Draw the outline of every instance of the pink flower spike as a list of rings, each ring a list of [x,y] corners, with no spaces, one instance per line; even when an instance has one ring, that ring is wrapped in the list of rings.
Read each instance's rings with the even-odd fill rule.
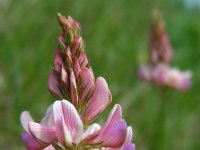
[[[109,104],[112,100],[112,96],[107,84],[106,80],[104,78],[100,77],[98,77],[96,83],[95,87],[93,92],[89,103],[88,108],[86,108],[86,110],[83,114],[82,119],[84,123],[87,122],[87,123],[91,121],[101,113]]]
[[[85,67],[84,66],[81,70],[81,76],[80,91],[80,99],[81,101],[85,100],[88,101],[88,99],[91,94],[91,90],[93,90],[94,86],[94,77],[93,72],[89,71],[91,70]]]
[[[59,86],[60,86],[58,77],[57,76],[55,70],[51,70],[50,75],[49,73],[48,84],[48,88],[51,93],[54,97],[62,97],[62,96]]]
[[[28,124],[29,122],[34,121],[29,112],[27,111],[25,111],[21,113],[20,120],[23,127],[25,131],[29,133]]]
[[[40,150],[46,147],[46,145],[39,142],[33,137],[29,134],[27,133],[23,133],[21,136],[22,139],[25,146],[26,146],[27,150]]]
[[[31,134],[34,137],[40,141],[41,141],[47,144],[50,144],[55,142],[57,138],[56,136],[56,132],[55,127],[49,127],[33,122],[29,122],[29,130]]]

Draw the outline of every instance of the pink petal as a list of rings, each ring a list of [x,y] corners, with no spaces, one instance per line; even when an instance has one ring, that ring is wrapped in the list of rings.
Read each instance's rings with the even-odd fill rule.
[[[72,141],[72,138],[68,128],[67,128],[65,123],[64,120],[63,110],[61,101],[56,101],[55,103],[54,101],[53,108],[54,118],[55,122],[56,132],[57,137],[59,142],[63,145],[68,144],[66,145],[71,145]]]
[[[56,53],[54,59],[54,66],[56,70],[60,72],[61,70],[61,66],[63,66],[64,65],[63,60],[63,59],[60,53],[60,49],[58,48],[57,47]]]
[[[83,121],[85,122],[89,122],[96,117],[108,106],[112,99],[112,96],[107,84],[106,80],[104,78],[100,77],[98,77],[96,83],[94,90],[92,94],[91,99],[89,103],[88,107],[84,113],[82,117]]]
[[[67,48],[66,55],[66,63],[69,70],[70,67],[71,69],[73,65],[72,61],[72,58],[71,53],[69,45]]]
[[[44,117],[41,122],[41,124],[46,126],[51,127],[55,126],[55,124],[53,116],[53,105],[50,105],[48,108],[48,109]]]
[[[62,97],[62,95],[59,86],[60,88],[60,85],[58,77],[55,71],[56,70],[51,70],[50,75],[49,73],[48,84],[48,88],[52,95],[56,97]]]
[[[126,137],[124,143],[124,145],[131,144],[133,133],[132,128],[130,126],[127,128],[127,132]]]
[[[20,117],[21,123],[25,131],[29,133],[28,124],[29,122],[34,121],[29,112],[27,111],[23,111],[25,112],[22,112]]]
[[[113,108],[109,114],[108,119],[107,118],[106,122],[102,128],[102,129],[97,131],[90,135],[85,138],[84,141],[89,143],[95,139],[100,134],[104,132],[108,132],[106,131],[113,127],[118,123],[121,121],[122,121],[122,115],[121,106],[117,104],[113,107]]]
[[[76,78],[78,78],[79,75],[81,70],[80,67],[78,60],[75,56],[73,62],[74,60],[74,73]]]
[[[127,126],[125,121],[121,121],[116,124],[116,125],[109,129],[104,132],[101,132],[97,138],[94,141],[93,140],[91,144],[98,144],[103,147],[119,148],[123,145],[126,135]]]
[[[42,150],[57,150],[51,145],[47,147]]]
[[[46,147],[46,145],[39,142],[33,137],[29,134],[27,133],[23,133],[21,136],[22,139],[25,146],[26,146],[27,150],[40,150]]]
[[[62,102],[63,114],[66,125],[68,128],[72,136],[73,142],[75,143],[79,143],[80,141],[81,136],[83,132],[83,127],[82,120],[80,118],[78,113],[75,108],[72,104],[65,100],[62,100]]]
[[[79,46],[79,38],[78,37],[74,37],[74,39],[73,44],[74,42],[73,49],[73,55],[76,56],[77,56],[77,50]]]
[[[57,138],[56,137],[56,131],[55,127],[49,127],[33,122],[29,122],[29,130],[32,135],[37,139],[45,143],[50,144],[55,142]]]
[[[88,101],[88,99],[89,99],[91,95],[91,91],[93,90],[94,86],[94,76],[92,72],[90,71],[91,70],[85,67],[84,66],[81,70],[81,77],[80,82],[81,80],[80,87],[80,99],[81,101],[85,100]]]
[[[83,132],[82,139],[88,140],[87,139],[88,137],[95,132],[100,130],[101,128],[101,126],[99,124],[95,123],[93,124],[91,124],[84,133]]]
[[[81,136],[83,132],[83,125],[78,113],[77,112],[74,106],[69,102],[65,100],[60,101],[62,102],[57,101],[55,102],[53,108],[54,106],[54,117],[57,125],[61,130],[60,135],[61,134],[64,134],[64,128],[64,127],[69,130],[69,132],[65,134],[70,134],[71,139],[72,137],[72,142],[78,144],[80,142]],[[60,123],[62,120],[62,116],[64,120],[64,125]]]
[[[80,58],[79,59],[81,68],[82,67],[83,67],[87,65],[88,64],[88,60],[86,55],[85,52],[81,51],[80,54]]]
[[[73,70],[71,73],[70,80],[70,86],[71,98],[72,102],[76,108],[78,105],[78,94],[77,89],[76,82]]]
[[[122,148],[122,150],[135,150],[135,144],[126,144],[128,145],[124,145]]]
[[[100,132],[103,132],[109,129],[110,128],[111,128],[116,125],[116,124],[122,120],[122,113],[121,106],[119,104],[115,104],[115,105],[109,114],[108,119],[107,119],[105,124],[102,128],[102,131]]]
[[[145,65],[141,65],[139,69],[138,75],[139,75],[140,80],[147,81],[151,81],[152,79],[152,72],[153,68],[151,66]]]
[[[62,86],[66,91],[69,86],[69,78],[67,72],[64,67],[65,66],[62,66],[61,73],[61,82]]]

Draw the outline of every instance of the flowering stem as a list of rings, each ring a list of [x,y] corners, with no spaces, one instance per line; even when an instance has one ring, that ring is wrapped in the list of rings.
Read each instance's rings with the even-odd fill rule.
[[[163,150],[167,149],[166,148],[167,141],[166,140],[166,123],[167,115],[166,117],[167,113],[166,106],[166,101],[165,97],[166,93],[166,89],[165,88],[161,88],[160,91],[160,97],[161,97],[160,101],[161,99],[160,103],[161,107],[160,105],[160,119],[159,117],[160,122],[160,126],[159,127],[161,128],[157,131],[161,132],[159,134],[161,142],[160,140],[160,142],[162,147],[160,148]]]
[[[167,112],[166,107],[166,98],[165,100],[166,92],[166,88],[163,88],[159,87],[160,103],[158,113],[157,119],[155,121],[155,126],[157,127],[155,131],[154,138],[153,136],[153,141],[150,146],[150,149],[155,150],[166,150],[167,145],[165,144],[167,144],[166,133],[166,118],[167,120],[166,116]]]

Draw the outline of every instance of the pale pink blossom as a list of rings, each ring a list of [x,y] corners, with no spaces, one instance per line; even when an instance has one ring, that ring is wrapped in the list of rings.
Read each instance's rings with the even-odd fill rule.
[[[191,72],[189,71],[180,71],[179,69],[175,68],[170,68],[168,65],[164,64],[159,64],[155,66],[151,65],[142,65],[139,70],[139,77],[141,80],[157,84],[157,85],[165,87],[169,87],[177,89],[182,91],[186,90],[190,87],[191,83]]]
[[[120,105],[115,105],[111,111],[105,124],[101,127],[95,123],[90,125],[85,129],[82,121],[75,107],[69,102],[65,100],[55,101],[53,105],[50,106],[46,114],[41,123],[35,123],[30,114],[26,111],[22,113],[21,118],[21,122],[26,132],[21,136],[28,150],[40,150],[44,148],[50,150],[55,148],[56,150],[56,145],[64,149],[77,149],[78,147],[83,149],[87,147],[93,148],[120,149],[134,149],[134,144],[131,144],[132,136],[132,131],[131,127],[127,127],[126,122],[122,118],[122,114]]]

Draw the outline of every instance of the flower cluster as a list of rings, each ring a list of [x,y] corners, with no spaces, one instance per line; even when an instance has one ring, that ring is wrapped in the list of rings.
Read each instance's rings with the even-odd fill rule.
[[[84,51],[84,43],[80,33],[80,24],[70,16],[67,19],[60,14],[58,14],[58,21],[63,31],[58,40],[58,45],[54,59],[54,66],[49,75],[48,86],[51,95],[57,100],[51,105],[49,107],[44,117],[40,123],[36,123],[32,118],[28,111],[24,111],[21,115],[21,123],[26,132],[22,134],[22,139],[25,145],[28,150],[39,150],[43,149],[48,150],[70,150],[105,149],[112,150],[110,149],[135,150],[135,145],[131,143],[132,139],[132,129],[122,118],[121,105],[116,104],[111,111],[105,123],[102,127],[94,121],[105,109],[112,101],[112,96],[106,81],[103,77],[99,77],[95,80],[93,72],[86,55]]]
[[[177,68],[171,68],[169,64],[171,62],[173,55],[172,49],[169,43],[168,37],[164,27],[164,23],[160,15],[157,11],[153,11],[153,17],[152,21],[150,34],[149,51],[149,55],[150,63],[147,65],[141,65],[139,69],[139,77],[141,80],[149,82],[154,83],[162,87],[169,87],[177,89],[182,91],[186,90],[190,87],[191,81],[191,73],[190,71],[186,71],[182,72]]]
[[[177,68],[170,68],[165,64],[159,64],[155,67],[154,67],[150,65],[142,65],[140,66],[139,75],[140,79],[146,81],[150,82],[155,83],[158,85],[163,86],[163,85],[169,87],[177,89],[182,91],[187,90],[190,85],[191,76],[191,72],[189,71],[182,72]]]

